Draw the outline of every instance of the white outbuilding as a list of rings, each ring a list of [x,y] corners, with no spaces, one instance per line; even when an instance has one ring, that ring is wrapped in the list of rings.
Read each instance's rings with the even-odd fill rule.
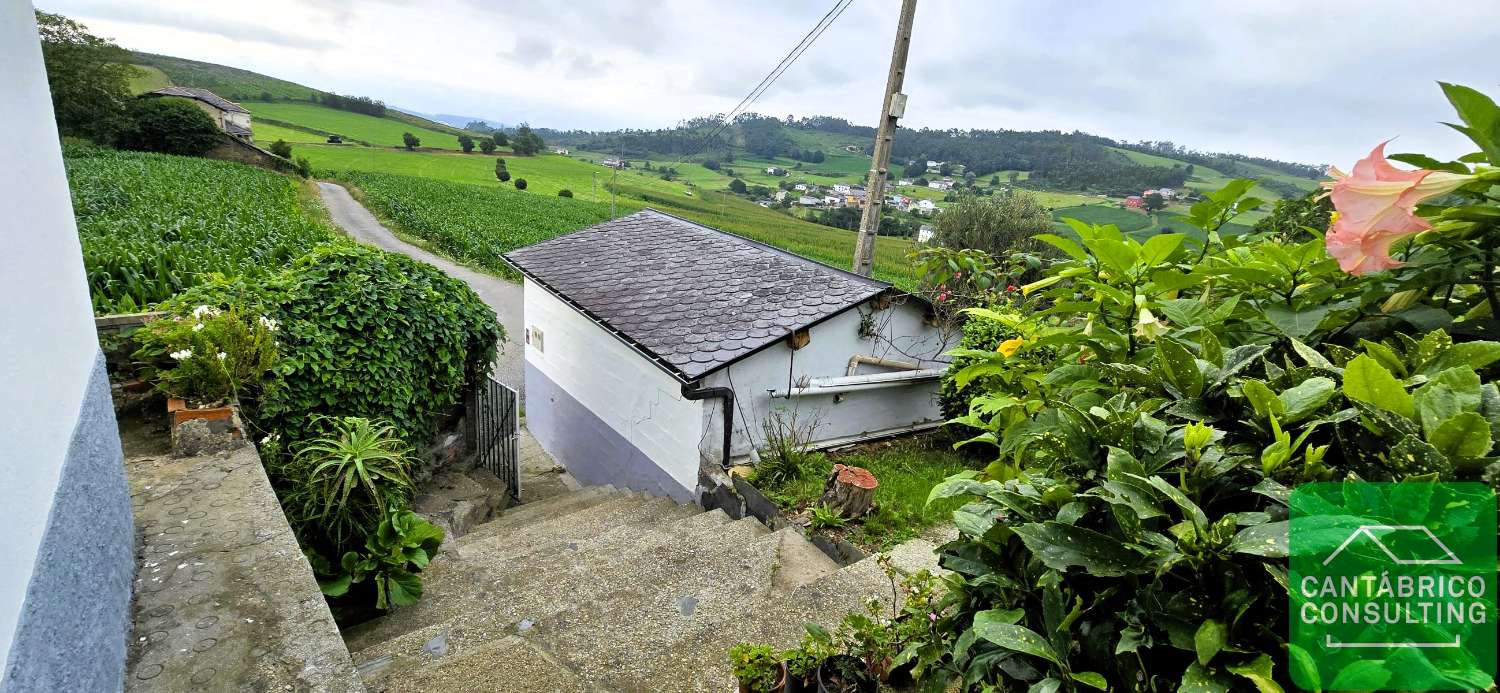
[[[827,447],[934,427],[943,421],[936,395],[948,352],[959,336],[935,324],[929,305],[886,284],[658,211],[649,209],[508,253],[504,258],[524,276],[526,424],[540,445],[581,482],[641,490],[696,501],[721,479],[724,466],[753,460],[766,441],[766,429],[792,420],[814,447]]]

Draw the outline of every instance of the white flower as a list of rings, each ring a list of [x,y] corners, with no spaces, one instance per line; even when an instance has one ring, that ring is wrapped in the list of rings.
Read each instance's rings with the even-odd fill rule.
[[[227,355],[226,353],[221,351],[217,353],[217,358],[222,361],[226,359]]]
[[[277,331],[279,328],[279,323],[275,320],[264,316],[260,316],[259,319],[260,324],[268,331],[273,332]]]
[[[199,322],[191,329],[195,332],[200,331],[205,328],[203,323]]]
[[[181,361],[192,357],[193,353],[191,349],[185,349],[168,354],[172,358]]]
[[[207,305],[200,305],[192,310],[192,316],[196,319],[200,319],[204,316],[217,316],[220,312],[218,309]]]

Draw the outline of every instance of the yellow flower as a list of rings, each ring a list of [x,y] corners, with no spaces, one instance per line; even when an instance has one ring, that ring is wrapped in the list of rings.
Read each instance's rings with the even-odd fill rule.
[[[1007,358],[1014,356],[1025,343],[1025,339],[1021,337],[1016,337],[1003,342],[997,347],[996,351],[1000,353]]]

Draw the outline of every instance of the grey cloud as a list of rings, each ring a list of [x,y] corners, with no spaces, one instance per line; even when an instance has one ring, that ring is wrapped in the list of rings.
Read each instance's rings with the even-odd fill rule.
[[[288,48],[319,50],[334,47],[335,43],[322,37],[289,32],[259,24],[238,21],[218,16],[201,15],[163,7],[129,7],[116,3],[88,4],[86,12],[89,16],[123,22],[173,28],[215,35],[234,40],[266,44]]]

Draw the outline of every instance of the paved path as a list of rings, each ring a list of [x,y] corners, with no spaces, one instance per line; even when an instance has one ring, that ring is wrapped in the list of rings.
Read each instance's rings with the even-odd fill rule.
[[[343,187],[335,183],[318,182],[320,192],[334,222],[350,236],[361,242],[406,255],[440,269],[449,275],[465,282],[493,309],[506,334],[506,338],[499,348],[494,366],[494,375],[500,381],[517,389],[524,396],[522,367],[524,355],[524,346],[518,340],[524,335],[522,318],[523,294],[521,285],[464,266],[402,241],[386,228]]]

